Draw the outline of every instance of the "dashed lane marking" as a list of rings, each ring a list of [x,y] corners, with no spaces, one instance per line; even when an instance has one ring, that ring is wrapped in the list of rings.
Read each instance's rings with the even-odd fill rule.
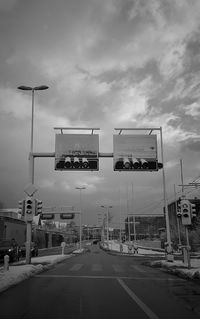
[[[73,271],[77,271],[81,269],[83,265],[84,264],[76,264],[68,270]]]

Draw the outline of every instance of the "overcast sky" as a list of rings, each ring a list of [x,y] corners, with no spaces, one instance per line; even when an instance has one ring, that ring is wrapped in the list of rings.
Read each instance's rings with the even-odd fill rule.
[[[35,92],[34,152],[55,152],[55,134],[54,127],[99,127],[99,152],[113,152],[113,136],[116,132],[114,128],[125,128],[162,127],[163,135],[167,195],[170,201],[174,195],[174,186],[180,191],[180,159],[183,159],[184,183],[193,182],[200,174],[199,150],[200,146],[200,108],[199,104],[200,88],[199,84],[200,66],[200,0],[33,0],[0,0],[0,182],[0,201],[7,207],[18,207],[18,201],[24,197],[24,188],[29,183],[28,170],[28,155],[30,148],[31,106],[31,92],[23,92],[16,89],[20,85],[37,86],[43,84],[50,86],[48,90]],[[82,202],[84,209],[84,223],[96,223],[98,213],[103,212],[101,205],[112,205],[113,222],[119,220],[119,212],[152,213],[161,213],[163,196],[162,179],[162,171],[151,173],[113,172],[113,158],[100,158],[99,172],[60,172],[54,170],[54,158],[36,159],[35,172],[35,184],[38,189],[37,197],[43,200],[44,206],[74,206],[79,208],[79,191],[74,188],[85,185],[86,189],[82,193]],[[199,196],[199,191],[195,190],[191,196]],[[159,131],[158,136],[158,149],[160,149]]]

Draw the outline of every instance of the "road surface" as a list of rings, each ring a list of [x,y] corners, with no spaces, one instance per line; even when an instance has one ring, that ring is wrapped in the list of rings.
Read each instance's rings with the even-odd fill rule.
[[[172,319],[177,318],[186,319],[195,319],[200,318],[199,306],[200,294],[200,286],[188,281],[166,273],[158,269],[152,268],[142,265],[143,257],[137,257],[117,256],[109,254],[101,250],[98,245],[93,245],[87,253],[70,258],[59,264],[47,271],[39,274],[15,286],[0,294],[0,318],[3,319],[41,319],[61,318],[74,319],[100,319],[105,318],[116,319],[120,318],[151,319]]]

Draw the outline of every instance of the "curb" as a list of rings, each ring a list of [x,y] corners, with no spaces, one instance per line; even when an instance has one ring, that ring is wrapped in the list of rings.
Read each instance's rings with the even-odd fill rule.
[[[195,271],[193,274],[184,272],[185,271],[181,270],[186,268],[183,265],[182,269],[179,267],[175,266],[169,267],[166,265],[162,264],[162,262],[160,261],[150,262],[152,261],[146,261],[148,262],[144,262],[143,265],[148,266],[154,268],[159,268],[164,271],[168,273],[172,274],[184,279],[191,280],[195,281],[200,280],[200,273],[199,271]]]
[[[13,277],[14,282],[13,283],[11,279],[11,282],[7,283],[4,287],[0,288],[0,293],[12,287],[25,280],[35,276],[36,275],[44,271],[48,270],[52,268],[57,264],[60,263],[68,258],[72,257],[72,254],[69,255],[65,255],[66,257],[67,258],[63,258],[57,261],[54,261],[50,263],[47,262],[43,264],[38,262],[37,264],[35,261],[35,264],[33,263],[29,265],[31,269],[32,270],[28,269],[27,270],[23,275],[23,277],[18,278],[17,282],[16,279],[13,275]],[[25,264],[21,264],[17,265],[14,265],[14,267],[21,266],[25,266]],[[1,280],[1,275],[0,278]]]
[[[121,252],[108,249],[104,247],[100,246],[100,248],[108,253],[108,254],[120,256],[133,257],[142,257],[151,258],[153,257],[158,258],[158,256],[153,254],[152,255],[148,254],[149,255],[141,254],[135,253],[137,254],[131,253]],[[159,258],[163,258],[166,256],[162,255],[164,256],[159,256]]]

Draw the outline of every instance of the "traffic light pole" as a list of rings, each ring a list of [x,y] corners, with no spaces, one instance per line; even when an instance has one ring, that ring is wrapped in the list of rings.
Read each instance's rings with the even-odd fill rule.
[[[188,230],[188,226],[185,225],[185,229],[186,243],[186,247],[183,247],[183,250],[185,249],[186,249],[186,257],[188,265],[188,269],[192,268],[191,267],[190,252],[189,237]],[[185,198],[184,180],[183,177],[183,167],[182,158],[180,161],[180,168],[181,178],[182,194],[182,198]],[[183,255],[184,255],[184,251],[183,251]],[[184,262],[186,261],[184,260],[183,260]]]
[[[170,257],[172,253],[171,237],[170,232],[169,216],[168,209],[166,194],[166,182],[165,177],[164,160],[163,143],[162,131],[162,127],[160,127],[160,131],[161,145],[161,160],[163,164],[162,174],[163,176],[163,194],[164,198],[165,216],[166,223],[167,241],[168,246],[167,259],[171,260],[170,259]]]
[[[26,264],[31,264],[31,248],[32,230],[32,221],[26,221]],[[34,185],[34,157],[32,151],[29,156],[29,165],[30,179],[31,185]],[[32,141],[33,141],[31,137],[31,149],[33,146]],[[31,135],[33,134],[33,130],[31,130]],[[33,124],[32,122],[32,126],[33,128]]]

